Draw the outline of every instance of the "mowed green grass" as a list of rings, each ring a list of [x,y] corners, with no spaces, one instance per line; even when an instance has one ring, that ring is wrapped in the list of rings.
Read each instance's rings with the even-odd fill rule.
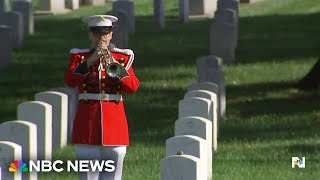
[[[266,0],[263,2],[251,5],[241,5],[238,47],[236,53],[237,58],[235,64],[224,66],[227,100],[227,113],[225,123],[221,124],[218,151],[214,154],[213,171],[214,179],[231,180],[246,179],[319,179],[320,173],[320,109],[320,95],[319,91],[305,92],[293,88],[293,84],[307,73],[319,56],[320,40],[320,26],[318,22],[320,17],[320,0]],[[126,110],[129,122],[131,138],[131,145],[128,149],[124,169],[124,180],[157,180],[160,175],[160,159],[165,157],[165,140],[174,135],[174,123],[178,116],[178,101],[182,99],[188,86],[196,81],[195,59],[209,53],[209,27],[212,20],[196,20],[183,25],[178,22],[178,5],[176,1],[166,1],[166,28],[162,30],[156,28],[153,21],[152,1],[135,0],[136,20],[136,33],[130,36],[130,47],[135,51],[135,71],[141,81],[140,90],[135,94],[125,96]],[[19,103],[34,100],[34,94],[54,87],[63,86],[63,74],[69,59],[68,50],[73,47],[86,48],[88,44],[86,28],[81,22],[80,18],[94,14],[102,14],[111,8],[109,4],[103,7],[93,7],[87,6],[65,15],[36,17],[35,35],[26,37],[23,49],[14,51],[14,59],[11,68],[0,70],[0,100],[2,105],[0,109],[0,121],[14,120],[16,116],[16,108]],[[48,180],[77,179],[77,173],[41,173],[38,178]],[[54,159],[76,159],[72,145],[71,145],[64,149],[54,150]],[[306,169],[291,168],[291,156],[306,157]]]

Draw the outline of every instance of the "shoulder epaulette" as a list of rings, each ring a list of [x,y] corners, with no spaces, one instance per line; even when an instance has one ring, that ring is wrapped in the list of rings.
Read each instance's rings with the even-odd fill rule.
[[[134,54],[132,50],[130,49],[124,49],[116,48],[116,47],[111,50],[114,52],[122,53],[123,54],[128,55],[130,56],[127,64],[125,68],[127,70],[130,68],[134,60]]]
[[[130,49],[124,49],[116,48],[116,47],[112,49],[112,51],[122,53],[128,55],[133,55],[134,54],[132,50]]]
[[[70,54],[72,54],[85,53],[90,52],[90,49],[82,49],[74,48],[70,50]]]

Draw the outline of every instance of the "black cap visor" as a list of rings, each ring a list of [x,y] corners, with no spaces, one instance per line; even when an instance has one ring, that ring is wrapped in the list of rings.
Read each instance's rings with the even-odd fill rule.
[[[108,33],[112,31],[112,26],[97,26],[93,27],[89,27],[90,32],[97,34],[99,34]]]

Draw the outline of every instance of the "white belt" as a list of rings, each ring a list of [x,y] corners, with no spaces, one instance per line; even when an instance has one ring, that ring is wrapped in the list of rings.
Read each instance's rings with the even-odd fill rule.
[[[83,99],[88,100],[86,99],[93,100],[110,101],[118,101],[122,100],[122,95],[120,94],[104,94],[88,93],[81,93],[83,94],[79,94],[79,99]]]

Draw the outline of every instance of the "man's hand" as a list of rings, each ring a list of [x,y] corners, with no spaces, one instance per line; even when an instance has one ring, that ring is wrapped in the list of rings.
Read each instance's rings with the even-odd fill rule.
[[[109,44],[107,42],[107,37],[108,36],[104,35],[102,36],[101,37],[101,38],[99,42],[99,44],[96,50],[96,52],[99,53],[97,54],[101,56],[103,55],[102,51],[103,53],[103,50],[108,49]]]
[[[88,68],[98,60],[99,60],[102,55],[103,57],[103,50],[108,48],[108,45],[106,40],[106,36],[102,36],[99,42],[99,44],[97,48],[93,54],[87,59],[87,66]]]

